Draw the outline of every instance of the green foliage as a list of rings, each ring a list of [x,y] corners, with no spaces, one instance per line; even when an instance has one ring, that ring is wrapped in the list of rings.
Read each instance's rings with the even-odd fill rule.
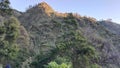
[[[88,68],[103,68],[97,64],[93,64]]]
[[[56,59],[53,60],[58,64],[60,64],[65,63],[70,64],[70,59],[69,61],[68,57],[61,57],[57,56]]]
[[[19,25],[20,25],[17,19],[13,17],[12,16],[9,20],[4,23],[6,29],[6,33],[5,40],[9,41],[10,42],[14,42],[17,38],[19,34]]]
[[[1,0],[0,3],[0,14],[4,16],[5,15],[11,15],[12,11],[12,9],[10,7],[10,1],[8,0]]]
[[[46,65],[51,61],[55,59],[58,54],[58,50],[55,48],[52,49],[48,52],[45,54],[40,54],[36,56],[34,60],[30,65],[30,67],[35,68],[44,68],[44,65]]]
[[[72,13],[69,13],[67,17],[65,19],[64,17],[63,24],[64,22],[63,29],[64,30],[68,30],[66,31],[71,30],[76,30],[78,28],[78,24],[79,24],[77,19],[74,17]]]
[[[7,61],[8,61],[15,58],[16,57],[19,50],[18,45],[16,43],[16,39],[18,38],[19,32],[19,23],[16,18],[12,17],[4,23],[4,26],[0,26],[0,34],[1,32],[0,36],[3,36],[2,40],[0,37],[0,56],[1,54],[0,58],[3,60],[0,60],[0,62]]]
[[[97,57],[96,56],[95,48],[89,43],[87,41],[82,35],[80,31],[70,31],[72,32],[68,32],[57,39],[56,44],[56,48],[51,49],[49,52],[43,55],[41,55],[37,56],[35,60],[31,65],[32,66],[34,67],[32,68],[46,68],[44,67],[49,68],[65,68],[63,67],[68,68],[65,66],[69,66],[69,64],[74,68],[78,68],[78,67],[82,68],[86,68],[87,67],[92,65],[90,64],[94,64],[93,60]],[[65,58],[60,58],[63,57]],[[67,56],[67,60],[66,58]],[[49,65],[46,65],[47,64]]]
[[[0,26],[0,35],[5,33],[5,29],[4,26]]]
[[[83,68],[87,66],[92,62],[91,59],[95,58],[96,52],[95,53],[95,48],[90,45],[89,44],[86,40],[81,34],[79,31],[73,31],[68,33],[64,35],[63,34],[61,41],[59,40],[57,44],[57,48],[61,51],[60,55],[61,54],[65,56],[68,56],[70,58],[73,65],[73,68],[75,68],[79,67]]]
[[[47,65],[46,64],[45,68],[59,68],[59,65],[55,62],[50,62],[47,67]]]
[[[52,28],[58,27],[56,28],[61,28],[61,23],[55,20],[52,20],[52,21],[54,25],[55,26]]]
[[[45,68],[71,68],[71,65],[69,64],[64,63],[60,64],[55,63],[57,62],[51,61],[53,62],[48,63],[48,65],[45,65]]]
[[[68,26],[68,24],[74,27],[75,28],[76,27],[77,28],[78,23],[77,25],[78,21],[77,23],[76,19],[65,19],[64,21]]]
[[[53,47],[53,49],[49,51],[49,52],[45,54],[41,54],[36,56],[34,61],[30,64],[31,67],[36,68],[44,68],[44,65],[48,63],[54,59],[55,59],[56,55],[58,54],[58,50],[56,48],[54,49]]]
[[[53,68],[51,67],[55,68],[54,67],[56,68],[63,63],[67,63],[63,61],[65,60],[60,58],[56,60],[55,58],[57,58],[57,56],[63,57],[67,57],[72,64],[73,68],[85,68],[95,63],[94,60],[96,57],[96,51],[94,47],[87,41],[79,30],[76,30],[78,26],[78,22],[77,22],[78,20],[74,18],[72,14],[71,15],[70,13],[69,18],[65,18],[63,22],[63,24],[62,24],[58,22],[53,20],[54,21],[52,21],[55,27],[60,27],[63,31],[64,33],[60,36],[57,38],[55,44],[56,44],[56,48],[52,48],[54,49],[49,52],[52,52],[48,54],[47,52],[45,55],[42,55],[36,58],[35,61],[30,65],[35,66],[32,68],[45,68],[41,66],[45,65],[48,64],[47,66],[49,67],[47,68]],[[66,28],[66,31],[64,32],[64,28]],[[51,61],[56,61],[52,63],[51,62]]]
[[[8,44],[9,44],[8,41],[0,41],[0,51],[1,57],[0,55],[1,58],[7,55],[7,51],[8,52],[6,48],[7,48]]]
[[[69,19],[64,21],[69,24],[74,25],[74,24],[77,25],[76,23],[78,22],[74,19]]]

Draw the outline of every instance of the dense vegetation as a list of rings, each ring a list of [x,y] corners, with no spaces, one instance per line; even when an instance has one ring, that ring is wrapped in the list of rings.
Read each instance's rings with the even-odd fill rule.
[[[89,43],[85,37],[84,37],[82,33],[79,29],[78,27],[79,27],[77,22],[78,22],[76,18],[75,19],[72,13],[69,13],[68,17],[64,18],[63,19],[62,23],[55,20],[52,20],[53,24],[53,28],[50,29],[55,30],[55,32],[59,32],[58,33],[62,32],[62,35],[61,35],[57,37],[55,42],[55,46],[51,45],[51,48],[50,48],[49,52],[45,53],[43,52],[45,51],[40,51],[40,54],[35,57],[33,62],[29,65],[33,68],[56,68],[54,67],[60,68],[64,65],[65,67],[63,67],[64,68],[66,67],[70,68],[89,68],[93,67],[95,68],[96,65],[96,68],[99,67],[100,67],[97,63],[98,57],[97,52],[91,43]],[[57,61],[55,60],[58,58],[63,58]],[[46,48],[50,46],[48,43]],[[66,60],[67,61],[62,61],[62,59]],[[58,30],[56,29],[54,28],[58,28]]]
[[[59,57],[57,56],[62,57],[65,59],[66,58],[72,66],[70,67],[75,68],[79,68],[77,67],[83,68],[90,67],[90,66],[95,64],[95,62],[93,61],[96,57],[97,59],[96,51],[95,53],[95,48],[90,45],[90,43],[88,43],[86,39],[80,34],[81,33],[77,31],[73,31],[71,32],[66,34],[58,38],[58,40],[56,42],[56,47],[53,49],[51,51],[48,55],[48,53],[44,56],[40,58],[40,56],[35,59],[38,59],[31,64],[31,65],[35,67],[33,68],[40,68],[38,67],[45,68],[44,65],[47,64],[49,64],[47,68],[51,68],[55,68],[54,65],[53,65],[53,67],[50,67],[49,66],[52,66],[53,63],[54,64],[56,65],[62,60],[57,61],[58,63],[54,62],[53,61]],[[61,64],[60,66],[64,66],[63,65],[64,64],[66,66],[68,65],[64,63],[64,62],[62,63],[60,63]],[[59,66],[58,64],[58,67],[58,68],[63,68],[61,67],[59,67]],[[69,64],[68,67],[70,68]],[[63,67],[64,68],[65,68],[67,67]]]
[[[10,8],[10,4],[9,0],[0,0],[0,15],[5,16],[7,16],[12,14],[12,9]]]
[[[19,23],[16,18],[12,17],[8,20],[6,21],[5,21],[3,25],[0,26],[0,59],[1,57],[0,62],[1,62],[5,64],[10,62],[11,60],[15,59],[16,55],[17,56],[19,49],[18,50],[18,45],[16,43],[16,39],[18,38],[19,32],[19,25],[20,27]]]
[[[108,24],[108,21],[98,21],[94,18],[85,16],[81,16],[77,14],[69,13],[62,13],[54,12],[54,10],[48,5],[44,2],[37,5],[29,8],[26,12],[23,13],[15,10],[12,10],[9,5],[11,5],[10,4],[9,0],[1,0],[0,3],[0,55],[0,66],[2,63],[3,67],[7,64],[10,64],[12,68],[118,68],[120,67],[119,62],[120,64],[119,57],[120,59],[119,52],[119,48],[118,50],[120,42],[119,37],[120,39],[119,32],[114,31],[119,28],[113,23],[112,22]],[[110,29],[111,25],[113,27],[115,27]]]

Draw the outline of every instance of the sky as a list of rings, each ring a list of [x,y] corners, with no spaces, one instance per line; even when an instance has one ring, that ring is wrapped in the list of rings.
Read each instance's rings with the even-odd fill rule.
[[[45,2],[49,4],[55,11],[64,12],[69,12],[78,13],[83,16],[88,16],[96,18],[97,20],[101,20],[105,19],[104,20],[108,19],[112,19],[112,21],[120,24],[120,0],[10,0],[11,4],[11,7],[18,10],[19,11],[25,12],[31,4],[33,6],[39,3],[44,1]]]

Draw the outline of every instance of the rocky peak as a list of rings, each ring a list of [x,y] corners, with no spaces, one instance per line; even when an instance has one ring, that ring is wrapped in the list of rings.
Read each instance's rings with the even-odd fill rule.
[[[38,4],[38,8],[42,9],[44,12],[49,13],[53,13],[55,11],[50,7],[52,6],[50,6],[45,2],[40,2],[42,3]]]

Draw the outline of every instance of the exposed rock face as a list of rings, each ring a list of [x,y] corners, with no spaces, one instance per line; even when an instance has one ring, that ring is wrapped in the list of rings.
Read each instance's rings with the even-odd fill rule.
[[[38,14],[39,13],[44,15],[45,16],[49,16],[54,13],[54,11],[47,3],[43,2],[39,4],[38,4],[31,9],[28,9],[27,12],[30,13],[28,12],[33,12],[33,11]]]
[[[43,2],[39,4],[30,9],[29,9],[24,13],[22,14],[18,17],[21,22],[21,23],[25,28],[26,29],[30,39],[29,42],[30,40],[31,49],[36,53],[34,54],[38,54],[42,51],[46,52],[49,51],[50,47],[51,46],[55,46],[55,42],[57,38],[66,32],[69,32],[71,30],[80,30],[83,34],[88,40],[88,41],[92,43],[95,48],[96,48],[99,53],[100,57],[100,61],[98,62],[102,67],[103,68],[119,68],[120,66],[120,52],[119,54],[120,48],[119,50],[120,44],[120,36],[112,31],[120,28],[114,27],[114,23],[110,24],[115,28],[113,29],[108,29],[112,26],[108,25],[106,26],[98,22],[93,18],[87,17],[82,17],[79,15],[71,14],[65,13],[67,14],[62,13],[58,13],[53,10],[47,3]],[[70,19],[73,19],[75,20],[75,23],[70,23],[71,21],[74,22]],[[71,15],[74,16],[71,18],[70,14]]]
[[[42,9],[44,11],[42,12],[49,13],[53,13],[55,11],[45,2],[41,2],[43,3],[38,4],[38,8]]]

